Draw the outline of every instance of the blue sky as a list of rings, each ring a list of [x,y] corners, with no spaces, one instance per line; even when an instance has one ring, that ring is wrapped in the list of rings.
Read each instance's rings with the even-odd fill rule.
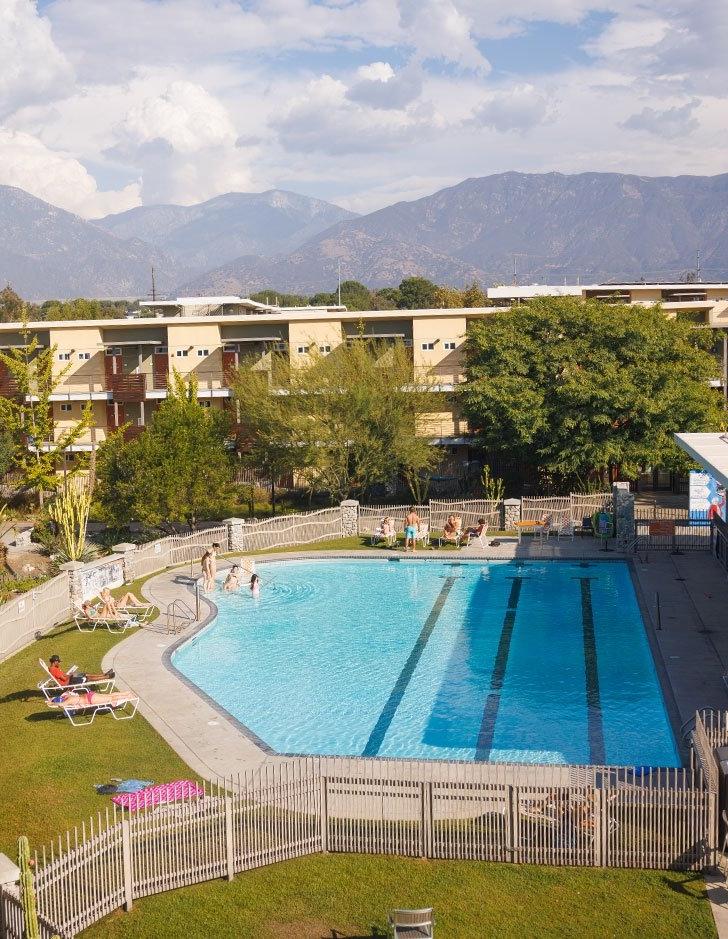
[[[356,211],[370,211],[397,200],[418,198],[462,179],[514,169],[529,172],[621,171],[646,175],[713,174],[726,170],[723,142],[728,115],[728,5],[719,0],[562,0],[343,0],[0,0],[0,180],[88,217],[159,202],[194,203],[226,191],[286,188],[336,201]]]

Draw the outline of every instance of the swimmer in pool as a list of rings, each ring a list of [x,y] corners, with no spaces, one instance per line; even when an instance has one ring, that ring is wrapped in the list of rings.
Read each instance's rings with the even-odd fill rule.
[[[260,580],[259,576],[255,573],[253,573],[250,580],[250,587],[251,593],[253,597],[258,597],[260,594]]]

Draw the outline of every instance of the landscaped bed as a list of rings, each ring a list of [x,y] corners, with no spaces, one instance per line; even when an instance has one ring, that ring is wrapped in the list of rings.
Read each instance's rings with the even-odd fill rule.
[[[372,936],[372,925],[384,931],[387,910],[395,906],[435,906],[438,938],[473,936],[567,936],[714,937],[715,931],[701,876],[693,873],[556,868],[331,854],[313,856],[238,875],[233,883],[215,881],[137,901],[131,914],[116,913],[86,933],[97,937],[202,937],[226,935],[266,939],[319,939],[324,936]],[[89,727],[77,728],[47,708],[35,685],[43,677],[36,661],[57,651],[66,667],[74,663],[91,671],[98,669],[105,652],[124,637],[99,629],[87,635],[72,625],[59,628],[0,665],[0,713],[3,725],[3,757],[0,761],[0,850],[14,856],[18,834],[28,834],[32,848],[40,848],[53,837],[110,805],[108,799],[97,795],[93,786],[115,777],[139,777],[159,782],[192,775],[190,770],[139,714],[132,721],[116,722],[102,715]],[[312,545],[311,549],[362,548],[360,537]],[[139,594],[141,581],[130,586]]]

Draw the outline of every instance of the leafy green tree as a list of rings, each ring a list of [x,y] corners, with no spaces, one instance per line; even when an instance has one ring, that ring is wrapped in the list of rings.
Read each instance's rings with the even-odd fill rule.
[[[278,304],[279,306],[294,307],[300,307],[307,306],[309,302],[308,298],[302,295],[285,293],[278,291],[273,288],[266,288],[250,295],[250,299],[260,303],[269,304]]]
[[[12,466],[21,476],[21,489],[36,494],[40,505],[43,505],[45,491],[54,490],[58,482],[57,473],[67,448],[73,445],[92,424],[93,416],[90,402],[85,406],[81,418],[59,433],[53,415],[51,397],[70,368],[70,363],[58,372],[54,372],[57,346],[42,348],[37,337],[28,327],[27,314],[23,309],[21,324],[23,345],[0,352],[0,369],[4,369],[15,386],[13,395],[0,396],[0,426],[12,441]]]
[[[463,301],[462,305],[467,308],[479,308],[493,305],[487,297],[481,286],[477,281],[473,281],[463,292]]]
[[[545,298],[471,324],[466,344],[466,383],[460,393],[465,414],[489,451],[533,463],[562,480],[564,486],[596,476],[605,484],[616,472],[633,479],[645,465],[682,469],[687,460],[673,442],[675,431],[701,431],[719,428],[721,416],[719,396],[707,385],[714,372],[714,361],[704,347],[711,341],[706,332],[666,318],[659,308],[611,306],[575,298]]]
[[[399,286],[399,297],[398,308],[403,309],[427,309],[436,307],[438,287],[433,283],[422,277],[412,277],[402,280]]]
[[[224,412],[200,406],[197,396],[197,382],[193,379],[187,383],[175,370],[166,399],[154,413],[148,429],[137,438],[130,441],[124,441],[123,429],[114,434],[99,448],[96,465],[97,487],[96,494],[104,515],[113,524],[123,526],[134,520],[168,531],[175,531],[185,524],[194,529],[202,518],[218,518],[229,511],[233,496],[232,476],[233,472],[232,460],[226,442],[229,435],[229,418]]]
[[[356,280],[344,280],[341,285],[341,303],[351,311],[362,311],[372,309],[372,295],[370,289]],[[333,305],[338,303],[338,290],[330,293],[319,293],[312,296],[309,302],[313,305]]]
[[[22,300],[9,283],[0,291],[0,322],[20,322],[22,318],[24,308]]]
[[[40,313],[44,319],[49,321],[70,320],[94,320],[124,317],[129,306],[125,301],[104,301],[80,298],[69,301],[47,301],[41,305]]]
[[[464,296],[463,291],[447,286],[438,286],[436,289],[435,302],[435,306],[439,308],[460,308],[464,306]]]
[[[401,295],[399,289],[395,287],[385,287],[375,291],[372,295],[372,310],[392,310],[400,308]]]
[[[359,340],[338,347],[328,356],[315,356],[307,367],[277,369],[277,375],[286,375],[281,388],[270,388],[259,371],[242,367],[233,381],[241,424],[249,431],[250,447],[246,458],[254,467],[271,472],[295,472],[313,488],[329,492],[334,500],[349,496],[365,497],[373,485],[384,483],[401,474],[413,487],[421,476],[427,476],[435,461],[435,449],[417,431],[420,418],[433,409],[426,380],[414,386],[410,354],[402,343],[389,344]]]

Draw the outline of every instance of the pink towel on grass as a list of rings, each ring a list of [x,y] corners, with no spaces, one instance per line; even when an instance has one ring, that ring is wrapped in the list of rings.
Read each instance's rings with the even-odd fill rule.
[[[195,782],[190,780],[179,780],[168,783],[150,786],[135,793],[122,793],[112,797],[112,802],[131,811],[142,809],[185,799],[198,798],[204,795],[204,789]]]

